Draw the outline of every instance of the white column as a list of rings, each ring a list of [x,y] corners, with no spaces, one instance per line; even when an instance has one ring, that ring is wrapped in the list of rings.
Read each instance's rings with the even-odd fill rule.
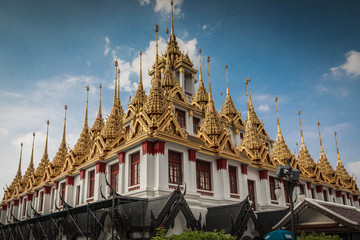
[[[268,171],[266,170],[260,170],[259,172],[260,178],[259,191],[256,191],[259,193],[258,196],[257,200],[259,204],[260,209],[261,208],[271,203],[270,194],[270,188],[269,184]]]
[[[75,206],[74,197],[74,176],[66,176],[65,189],[65,199],[64,199],[66,203],[73,207]]]
[[[223,199],[225,198],[229,198],[230,196],[229,178],[228,173],[227,159],[221,158],[216,160],[216,172],[214,172],[214,195],[219,198]],[[217,178],[216,180],[215,176],[216,174]]]
[[[50,213],[51,199],[51,187],[49,186],[44,186],[44,191],[43,189],[44,193],[43,206],[43,214],[47,214]]]
[[[182,68],[179,69],[179,74],[180,78],[179,80],[180,86],[182,89],[183,93],[185,93],[185,70]]]
[[[188,151],[184,153],[183,166],[183,182],[186,183],[187,187],[187,193],[192,194],[193,194],[197,193],[196,166],[196,150],[192,149],[188,149]]]
[[[101,192],[100,189],[100,185],[102,189],[102,193],[106,196],[106,184],[105,179],[106,163],[104,162],[97,162],[96,165],[95,175],[94,192],[94,201],[102,200]]]
[[[241,164],[240,172],[239,177],[239,188],[240,198],[241,200],[245,199],[248,195],[249,194],[248,187],[248,179],[247,170],[248,166],[245,164]]]

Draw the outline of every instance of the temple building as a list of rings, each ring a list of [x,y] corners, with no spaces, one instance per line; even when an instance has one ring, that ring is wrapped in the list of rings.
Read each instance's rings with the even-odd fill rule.
[[[167,40],[166,52],[158,56],[158,28],[156,24],[156,57],[150,74],[152,86],[148,95],[144,89],[142,75],[142,54],[140,50],[139,83],[135,95],[125,111],[120,100],[120,87],[117,60],[114,67],[115,83],[112,109],[108,117],[103,119],[101,104],[101,84],[97,118],[92,124],[88,122],[88,97],[89,87],[87,87],[83,129],[74,147],[68,150],[66,139],[66,105],[64,111],[64,127],[55,131],[62,131],[62,141],[54,158],[48,155],[48,133],[42,159],[36,167],[33,158],[35,132],[33,136],[31,161],[23,173],[21,144],[19,165],[12,183],[6,187],[1,203],[0,229],[0,239],[28,237],[35,239],[50,239],[61,234],[72,240],[74,236],[95,239],[104,239],[111,234],[123,239],[132,238],[150,238],[160,226],[165,227],[168,234],[177,234],[189,228],[210,230],[217,229],[216,220],[222,218],[220,226],[240,239],[244,236],[263,236],[266,231],[261,225],[261,216],[268,212],[284,212],[272,226],[286,226],[289,201],[289,195],[282,181],[278,180],[276,173],[277,166],[290,160],[291,167],[300,170],[300,181],[293,194],[297,204],[320,205],[350,209],[356,212],[360,209],[359,190],[355,178],[349,175],[342,162],[337,140],[337,164],[335,168],[328,162],[322,142],[319,122],[320,156],[316,162],[306,148],[299,110],[299,125],[301,137],[300,149],[297,155],[291,153],[282,133],[276,96],[277,136],[272,140],[257,115],[252,100],[250,78],[245,79],[247,102],[247,117],[242,116],[232,100],[227,73],[228,69],[226,64],[226,97],[221,110],[216,109],[212,91],[211,64],[210,57],[206,57],[207,75],[207,85],[203,71],[204,65],[199,48],[199,59],[192,59],[181,51],[176,38],[172,13],[170,34]],[[302,192],[308,200],[301,202],[297,196]],[[279,187],[284,193],[277,199],[275,192]],[[194,69],[194,61],[200,61],[199,69]],[[360,229],[358,222],[355,228]]]

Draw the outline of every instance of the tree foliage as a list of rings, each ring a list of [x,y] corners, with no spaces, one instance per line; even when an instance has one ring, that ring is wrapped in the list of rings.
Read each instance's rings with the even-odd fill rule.
[[[300,237],[296,238],[299,240],[339,240],[343,239],[341,238],[337,235],[327,235],[323,232],[321,233],[317,233],[313,232],[310,234],[306,234],[303,232]]]
[[[165,236],[166,232],[166,229],[162,228],[158,228],[157,231],[156,236],[151,239],[154,240],[236,240],[236,238],[228,234],[227,233],[226,235],[224,231],[217,232],[217,231],[212,232],[196,231],[198,230],[192,231],[187,231],[182,233],[178,235],[174,235],[167,237]]]

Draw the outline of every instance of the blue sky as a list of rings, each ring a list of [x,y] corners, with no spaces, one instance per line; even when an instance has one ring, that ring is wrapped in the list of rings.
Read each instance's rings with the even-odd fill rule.
[[[356,148],[360,145],[359,109],[360,71],[360,1],[200,1],[176,0],[175,5],[175,33],[184,52],[188,52],[197,68],[199,66],[197,48],[202,47],[202,57],[211,56],[210,69],[216,107],[221,108],[220,90],[225,93],[225,64],[228,64],[230,91],[235,104],[246,118],[245,77],[250,77],[255,109],[272,139],[276,137],[276,116],[274,96],[279,96],[279,112],[282,131],[286,141],[292,151],[296,148],[296,142],[300,142],[299,122],[297,112],[301,109],[305,142],[313,158],[317,161],[320,151],[317,124],[320,120],[325,152],[332,166],[336,167],[336,150],[333,132],[337,130],[340,155],[348,171],[360,177],[360,158]],[[63,105],[68,104],[67,142],[72,148],[80,134],[84,119],[86,93],[85,85],[90,84],[89,105],[89,125],[93,123],[98,107],[98,84],[103,84],[102,103],[104,115],[109,113],[112,103],[112,93],[114,74],[113,59],[119,59],[121,71],[121,100],[125,110],[129,95],[134,95],[138,78],[138,51],[143,50],[144,74],[155,59],[154,24],[160,24],[160,50],[164,51],[166,34],[165,29],[170,27],[170,2],[165,0],[61,1],[0,1],[0,113],[0,185],[10,184],[16,172],[19,158],[20,142],[24,141],[22,172],[26,170],[30,160],[31,146],[31,133],[36,132],[34,165],[39,163],[44,150],[46,120],[50,119],[49,144],[50,160],[54,157],[61,140],[63,120]],[[145,74],[145,86],[149,89],[149,77]],[[208,70],[204,64],[203,73]]]

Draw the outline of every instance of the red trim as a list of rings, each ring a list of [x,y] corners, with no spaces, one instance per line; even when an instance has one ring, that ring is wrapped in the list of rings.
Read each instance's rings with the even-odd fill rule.
[[[342,191],[336,191],[336,197],[342,197]]]
[[[147,141],[142,142],[142,152],[143,156],[145,154],[154,154],[154,143],[150,141],[146,140]]]
[[[8,202],[7,205],[8,208],[10,208],[11,202]],[[20,198],[21,200],[23,199],[21,198]]]
[[[29,194],[29,192],[26,196],[26,197],[28,201],[32,201],[33,197],[33,194]]]
[[[358,195],[354,195],[353,197],[353,201],[358,201],[359,197]]]
[[[329,188],[329,194],[332,195],[333,193],[333,189],[331,188]]]
[[[5,204],[3,205],[2,206],[2,210],[5,211],[6,211],[7,207],[7,205]]]
[[[55,190],[57,190],[59,185],[59,183],[60,182],[56,181],[54,183]]]
[[[311,188],[311,182],[307,182],[307,189],[310,190]]]
[[[51,191],[51,187],[49,186],[44,186],[44,193],[46,194],[50,194]]]
[[[227,168],[227,159],[223,158],[218,159],[216,160],[217,162],[217,170],[222,170],[222,169],[226,170]]]
[[[96,173],[105,173],[106,169],[106,164],[103,162],[97,162],[96,165]]]
[[[72,185],[74,185],[74,177],[72,176],[66,176],[66,185],[74,186]]]
[[[18,199],[14,199],[13,204],[13,206],[18,206],[19,204],[19,200]]]
[[[154,154],[164,154],[165,146],[165,142],[163,141],[159,141],[161,140],[157,141],[154,144]]]
[[[316,192],[318,193],[322,193],[323,191],[323,187],[321,184],[320,186],[316,186]]]
[[[85,171],[86,170],[82,169],[80,171],[80,180],[86,179],[85,178]]]
[[[38,197],[39,190],[35,190],[35,197]]]
[[[196,150],[192,149],[188,149],[189,157],[189,161],[194,162],[196,161]]]
[[[350,199],[350,193],[346,193],[347,199]]]
[[[118,158],[119,164],[121,164],[125,163],[125,152],[119,152],[118,154]]]
[[[260,170],[259,172],[260,180],[267,179],[268,179],[268,171],[266,170]]]
[[[241,164],[241,173],[243,174],[247,174],[247,169],[248,165],[245,164]]]

